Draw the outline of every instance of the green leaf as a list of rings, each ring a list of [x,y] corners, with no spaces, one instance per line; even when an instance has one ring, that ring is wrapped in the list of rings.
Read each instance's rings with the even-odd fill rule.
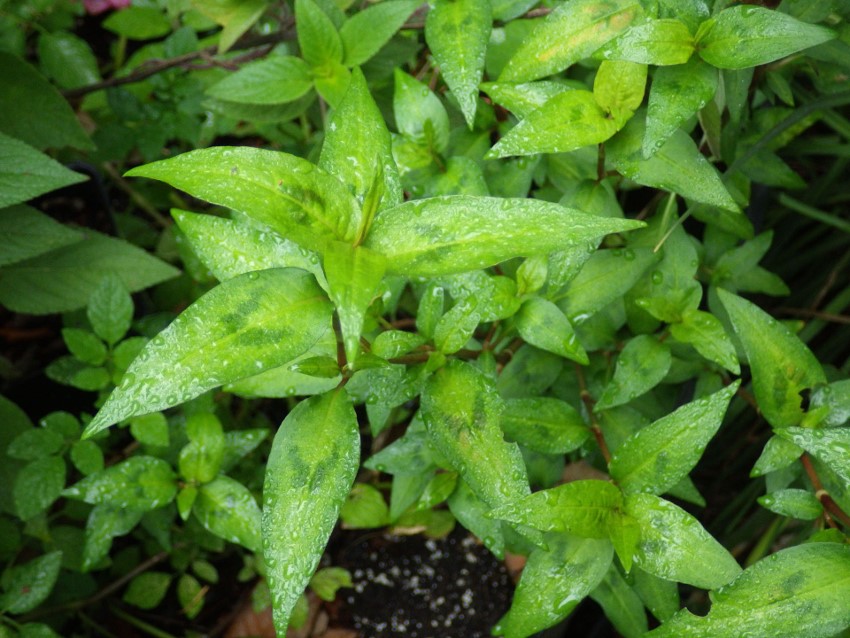
[[[635,564],[645,571],[658,577],[708,589],[714,589],[730,582],[741,572],[741,568],[729,552],[710,535],[693,516],[668,501],[650,494],[631,494],[626,496],[625,512],[637,521],[642,535],[634,559]]]
[[[680,129],[676,130],[664,144],[648,159],[644,159],[642,150],[645,137],[645,118],[639,114],[630,119],[626,127],[606,144],[607,158],[616,170],[637,183],[670,191],[689,199],[735,212],[740,210],[721,180],[716,170],[700,152],[690,136]]]
[[[526,118],[533,112],[540,108],[552,98],[561,93],[575,89],[576,87],[559,82],[551,81],[540,81],[524,83],[496,82],[485,82],[480,85],[481,90],[485,91],[495,102],[503,106],[520,118]]]
[[[120,504],[112,504],[104,503],[95,506],[91,511],[86,524],[85,543],[83,549],[83,559],[82,564],[83,570],[87,571],[97,566],[108,554],[114,537],[129,533],[140,521],[144,512],[137,509],[129,509]],[[126,490],[131,489],[127,483],[123,484]]]
[[[223,460],[225,440],[221,424],[217,417],[210,413],[199,413],[189,416],[186,420],[186,431],[189,441],[180,451],[178,467],[182,477],[188,481],[202,484],[213,480],[219,472]]]
[[[371,352],[375,355],[387,359],[391,359],[408,353],[425,343],[425,338],[421,335],[416,333],[399,330],[387,330],[382,332],[373,340]]]
[[[717,293],[743,346],[753,376],[753,390],[760,409],[767,421],[776,429],[796,425],[803,419],[801,391],[826,382],[826,378],[818,361],[805,344],[787,328],[752,303],[719,288]]]
[[[634,589],[651,613],[661,622],[665,622],[677,612],[681,606],[678,587],[675,582],[663,579],[648,573],[639,568],[634,568],[630,574],[634,580]]]
[[[678,341],[691,344],[702,356],[722,366],[734,374],[740,374],[740,367],[734,346],[724,329],[721,321],[711,314],[700,310],[690,309],[683,313],[681,322],[670,325],[670,333]]]
[[[339,63],[343,62],[343,46],[338,32],[333,23],[325,12],[312,0],[295,0],[295,13],[298,41],[302,56],[311,67],[320,68],[328,64]]]
[[[136,511],[148,511],[168,504],[177,493],[177,478],[170,465],[164,460],[149,456],[135,456],[86,477],[63,491],[64,496],[85,501],[90,504],[103,504]]]
[[[474,270],[496,264],[513,257],[548,253],[572,245],[585,245],[610,233],[620,232],[640,227],[641,223],[631,220],[598,218],[555,204],[538,200],[461,196],[446,196],[408,202],[380,213],[376,218],[364,245],[387,256],[387,272],[412,276],[436,276]]]
[[[331,305],[308,273],[295,269],[273,269],[247,274],[228,280],[202,296],[147,345],[125,374],[121,382],[86,429],[86,436],[91,436],[110,425],[130,416],[156,411],[182,403],[210,389],[287,363],[313,346],[330,327]]]
[[[421,0],[385,0],[385,1],[369,6],[347,19],[340,29],[339,33],[345,53],[343,63],[349,67],[361,65],[374,56],[404,24],[416,8],[422,4]]]
[[[44,193],[87,180],[86,176],[68,169],[41,152],[19,140],[0,133],[0,207],[5,207],[32,199]]]
[[[807,490],[799,489],[780,489],[758,498],[758,502],[767,509],[783,516],[804,520],[814,520],[823,515],[823,508],[816,496]]]
[[[75,328],[62,328],[62,337],[68,349],[74,357],[83,362],[95,365],[99,365],[103,364],[107,357],[107,349],[105,344],[93,333],[87,330]]]
[[[537,397],[524,399],[507,399],[500,421],[501,428],[509,439],[516,441],[524,447],[546,454],[564,454],[579,448],[589,436],[591,432],[579,414],[570,404],[558,399],[546,397]]]
[[[250,104],[274,105],[292,102],[309,92],[313,85],[313,79],[308,65],[300,58],[289,55],[271,55],[266,58],[246,65],[207,89],[207,94],[217,98],[231,102]]]
[[[743,5],[727,8],[701,24],[697,34],[697,51],[704,60],[716,67],[728,69],[742,69],[769,63],[797,52],[823,43],[836,37],[836,33],[826,28],[802,22],[782,12],[757,6]]]
[[[850,434],[850,428],[807,428],[791,427],[776,430],[776,434],[802,448],[827,465],[846,486],[850,487]]]
[[[183,573],[178,580],[176,591],[181,610],[189,619],[195,618],[203,608],[204,603],[205,591],[197,579],[189,574]]]
[[[596,480],[577,480],[547,490],[543,490],[506,504],[504,498],[501,505],[495,507],[492,517],[527,526],[546,532],[565,532],[584,537],[601,539],[608,538],[608,533],[613,521],[620,517],[623,504],[623,495],[617,487],[608,481]]]
[[[572,325],[558,306],[551,302],[539,297],[532,297],[525,301],[515,317],[517,329],[521,337],[527,342],[541,349],[549,351],[584,365],[588,364],[587,354],[576,338]]]
[[[399,205],[403,200],[401,182],[392,153],[392,141],[382,115],[370,93],[365,79],[360,69],[354,69],[345,97],[334,112],[327,127],[320,157],[319,166],[340,180],[364,207],[364,215],[357,233],[360,240],[367,232],[375,211]],[[367,210],[368,196],[376,182],[378,187],[371,210]],[[366,10],[383,7],[387,4],[403,4],[406,0],[386,2]]]
[[[170,435],[168,422],[164,415],[160,412],[154,412],[149,414],[134,417],[130,419],[130,430],[133,437],[141,444],[156,447],[168,447],[170,442]]]
[[[351,529],[367,529],[385,526],[389,521],[389,510],[381,492],[370,485],[357,482],[340,510],[340,517],[343,527]]]
[[[343,587],[353,587],[352,576],[347,570],[340,567],[327,567],[317,571],[310,581],[310,587],[320,599],[329,602],[333,601],[336,597],[337,591]]]
[[[139,574],[133,578],[123,596],[123,601],[141,609],[149,610],[157,607],[165,597],[172,580],[172,575],[164,572],[149,571]]]
[[[70,450],[70,458],[75,467],[85,476],[101,471],[104,467],[104,458],[102,450],[94,441],[88,440],[81,440],[74,443]]]
[[[836,543],[812,542],[782,550],[755,563],[728,585],[712,593],[712,607],[705,617],[695,616],[683,609],[666,623],[648,635],[653,638],[686,636],[696,638],[737,638],[744,635],[754,638],[827,638],[837,635],[850,625],[850,608],[845,604],[850,591],[850,546]]]
[[[61,457],[55,456],[50,456],[32,461],[23,467],[17,474],[12,490],[16,510],[19,517],[25,521],[30,519],[44,511],[58,499],[65,487],[66,469],[65,463]]]
[[[333,108],[338,108],[344,97],[350,84],[351,74],[348,68],[339,63],[330,63],[320,68],[313,68],[315,86],[317,91],[322,98]]]
[[[620,573],[616,565],[612,564],[603,580],[595,590],[591,592],[590,597],[601,606],[606,616],[619,633],[625,638],[641,638],[647,629],[647,622],[642,602],[633,589]]]
[[[64,436],[56,431],[44,428],[33,428],[29,426],[11,440],[4,451],[11,458],[23,460],[34,460],[52,455],[60,451],[64,444]]]
[[[38,54],[42,69],[60,88],[71,89],[96,83],[102,80],[98,67],[98,62],[90,46],[86,41],[67,31],[58,31],[50,33],[42,33],[38,40]],[[75,128],[79,125],[71,125]]]
[[[501,521],[489,518],[490,507],[477,497],[463,480],[459,479],[455,490],[449,498],[447,504],[452,515],[467,529],[474,533],[491,552],[500,560],[504,558],[505,542]]]
[[[503,137],[499,141],[485,157],[490,158],[497,158],[515,155],[531,155],[541,153],[556,153],[572,151],[583,147],[600,143],[608,139],[618,131],[617,123],[606,115],[592,92],[580,90],[571,90],[556,94],[541,107],[531,113]]]
[[[604,2],[597,0],[575,0],[556,7],[521,45],[508,62],[501,74],[499,81],[528,81],[554,74],[591,55],[600,47],[624,30],[643,12],[639,4],[630,0],[612,0]]]
[[[329,379],[337,378],[340,374],[339,364],[337,358],[326,356],[317,356],[304,359],[299,359],[288,367],[291,371],[310,376]]]
[[[724,389],[709,396],[686,404],[651,424],[639,430],[617,448],[609,465],[610,474],[618,483],[625,493],[639,492],[661,494],[673,487],[692,470],[701,457],[705,447],[720,427],[728,405],[741,383],[737,381]]]
[[[617,358],[613,377],[599,398],[594,408],[595,411],[600,411],[626,403],[651,390],[665,377],[672,363],[672,358],[669,347],[651,335],[639,335],[630,339]]]
[[[616,61],[606,60],[601,63],[594,80],[593,94],[598,104],[619,129],[630,119],[643,100],[647,75],[647,65],[624,61]]]
[[[264,503],[262,522],[264,555],[273,602],[275,627],[280,635],[285,633],[293,607],[312,577],[358,470],[360,441],[356,414],[344,390],[336,391],[302,401],[288,414],[276,435],[267,465],[263,496]]]
[[[43,254],[55,249],[80,241],[84,237],[81,233],[58,223],[48,216],[26,205],[20,204],[0,209],[0,234],[3,238],[3,250],[0,254],[0,267]]]
[[[383,256],[362,246],[354,246],[339,242],[332,242],[327,245],[327,250],[324,257],[324,267],[329,286],[329,294],[336,308],[340,323],[347,363],[353,366],[360,350],[360,338],[366,311],[374,298],[379,284],[385,271],[385,260]]]
[[[473,127],[478,97],[478,86],[482,78],[487,47],[490,38],[492,23],[490,0],[435,0],[426,16],[425,31],[426,41],[446,83],[456,98],[469,128]]]
[[[845,425],[850,417],[850,380],[846,379],[831,383],[825,386],[818,387],[812,394],[810,404],[810,412],[818,411],[823,414],[820,421],[821,427],[832,427]]]
[[[3,269],[3,276],[0,280],[0,303],[16,312],[42,314],[71,311],[85,306],[90,296],[98,287],[105,276],[111,273],[118,276],[129,291],[135,292],[179,275],[178,270],[135,246],[124,241],[86,230],[83,240],[18,263]]]
[[[4,86],[0,96],[0,134],[0,140],[5,140],[7,135],[38,149],[72,147],[82,150],[90,150],[94,147],[71,107],[55,88],[31,66],[16,56],[4,51],[0,53],[0,82]],[[36,195],[31,195],[16,201],[24,201]],[[75,175],[77,181],[84,179],[82,175]],[[22,146],[27,152],[33,153],[27,146]],[[39,126],[33,126],[32,122],[38,122]],[[0,149],[4,149],[5,144],[1,144]],[[3,186],[2,191],[9,187]],[[6,155],[1,150],[0,155]]]
[[[62,551],[54,551],[38,557],[23,565],[19,565],[11,568],[4,575],[4,587],[5,591],[0,598],[0,608],[4,613],[19,614],[25,613],[35,608],[47,599],[55,584],[60,572],[62,557]]]
[[[201,199],[236,210],[249,216],[305,248],[319,251],[327,239],[352,240],[359,225],[360,209],[356,201],[337,179],[306,160],[275,151],[245,147],[212,147],[187,153],[132,169],[125,175],[158,179]]]
[[[108,273],[101,281],[88,298],[86,313],[96,335],[112,346],[122,339],[129,330],[133,318],[134,308],[132,299],[126,287],[120,278],[115,273]],[[95,365],[98,361],[86,361]]]
[[[191,0],[192,6],[201,13],[224,27],[219,37],[218,52],[222,53],[228,50],[261,16],[267,7],[267,0]]]
[[[473,366],[459,360],[452,360],[446,367],[438,371],[426,382],[421,399],[421,413],[431,441],[435,448],[464,480],[478,497],[492,507],[528,494],[530,490],[524,464],[518,447],[503,440],[499,422],[503,403],[491,381]]]
[[[704,107],[715,94],[718,83],[718,71],[697,57],[684,64],[655,69],[649,95],[645,133],[643,141],[642,154],[644,158],[649,158],[664,145],[671,135],[691,117]]]
[[[502,618],[493,629],[493,635],[503,635],[509,638],[524,638],[555,625],[569,615],[582,599],[597,587],[607,572],[612,560],[612,548],[608,541],[574,537],[564,534],[550,534],[545,537],[548,549],[536,548],[529,556],[513,598],[510,610]]]
[[[171,26],[168,19],[161,10],[154,7],[131,6],[123,10],[112,12],[102,23],[102,27],[116,34],[132,40],[148,40],[161,37],[171,32]]]
[[[262,546],[261,523],[261,512],[252,494],[244,485],[227,476],[219,476],[200,487],[192,511],[204,527],[215,535],[242,546],[254,552],[259,552]]]
[[[773,231],[766,231],[734,248],[726,251],[718,258],[711,276],[711,283],[717,287],[721,287],[731,292],[743,291],[761,293],[780,296],[790,294],[789,290],[779,277],[759,266],[758,262],[764,257],[771,245],[773,237]]]
[[[454,306],[441,316],[434,329],[434,344],[441,353],[448,354],[454,353],[464,347],[473,336],[475,330],[481,320],[481,304],[475,295],[470,295],[457,302]]]
[[[634,25],[603,47],[599,53],[604,58],[614,60],[624,60],[636,63],[658,65],[679,65],[687,63],[695,49],[694,38],[686,25],[678,19],[660,19]]]
[[[447,500],[449,496],[453,493],[459,481],[458,473],[453,472],[442,472],[433,476],[424,489],[416,504],[417,509],[428,509],[433,508]]]
[[[447,112],[441,101],[428,87],[396,67],[395,74],[395,86],[393,98],[393,112],[399,132],[419,146],[441,153],[448,147],[450,126]]]

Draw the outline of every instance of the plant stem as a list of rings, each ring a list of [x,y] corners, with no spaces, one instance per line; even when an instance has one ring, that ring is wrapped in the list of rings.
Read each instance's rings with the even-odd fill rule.
[[[807,452],[801,456],[801,461],[808,477],[814,487],[816,496],[824,508],[824,514],[827,524],[833,527],[837,527],[833,519],[834,518],[840,521],[845,527],[850,528],[850,518],[831,497],[822,484]]]
[[[607,464],[611,463],[611,454],[604,437],[604,435],[595,416],[594,409],[595,402],[588,391],[587,388],[583,370],[579,364],[575,364],[576,373],[579,385],[581,398],[587,412],[593,434],[601,453]]]

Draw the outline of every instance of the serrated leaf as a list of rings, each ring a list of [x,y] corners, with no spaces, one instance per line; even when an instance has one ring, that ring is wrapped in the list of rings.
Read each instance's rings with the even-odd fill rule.
[[[0,234],[3,238],[3,250],[0,254],[0,266],[4,266],[46,253],[54,249],[80,241],[84,237],[80,232],[58,223],[48,216],[26,205],[20,204],[0,209]]]
[[[62,551],[54,551],[38,557],[25,564],[12,567],[4,576],[4,586],[5,592],[0,598],[0,609],[7,613],[20,614],[30,611],[47,599],[55,584],[60,572],[62,557]]]
[[[614,60],[623,60],[636,63],[658,65],[681,65],[689,60],[695,48],[694,39],[688,27],[678,19],[660,19],[634,25],[604,46],[599,53],[603,58]]]
[[[298,41],[302,56],[311,67],[320,68],[328,64],[339,63],[343,62],[343,45],[336,28],[326,13],[312,0],[295,0],[295,13]]]
[[[313,87],[313,79],[308,65],[300,58],[288,55],[271,55],[266,58],[246,65],[208,88],[207,93],[213,97],[232,102],[250,104],[275,105],[293,102],[307,93]]]
[[[493,630],[493,635],[502,635],[508,638],[524,638],[555,625],[569,615],[582,599],[597,587],[604,577],[611,563],[613,551],[608,541],[574,537],[564,534],[548,534],[545,538],[548,549],[536,548],[529,556],[513,598],[510,610],[502,617]]]
[[[505,407],[500,420],[501,427],[509,439],[516,441],[525,447],[546,454],[564,454],[579,448],[590,435],[590,431],[579,413],[569,404],[558,399],[547,397],[537,397],[524,399],[510,399],[505,402]]]
[[[478,96],[478,86],[483,75],[485,56],[492,26],[492,21],[490,0],[435,0],[426,16],[425,31],[426,41],[446,83],[456,98],[469,128],[473,128]]]
[[[398,169],[393,158],[391,137],[381,114],[370,92],[364,76],[359,69],[354,69],[346,94],[331,118],[326,131],[319,162],[319,166],[340,180],[366,209],[369,192],[377,180],[379,187],[370,211],[372,216],[378,210],[395,206],[404,201]],[[364,214],[358,233],[360,239],[368,232],[369,216]],[[386,2],[372,7],[376,9],[389,4],[405,4],[401,2]]]
[[[672,363],[672,358],[669,347],[651,335],[638,335],[629,341],[618,356],[613,376],[595,405],[594,410],[600,411],[626,403],[646,393],[658,384],[666,375]]]
[[[78,499],[90,504],[107,505],[139,512],[151,510],[169,504],[177,492],[177,477],[168,462],[151,456],[135,456],[87,477],[64,490],[63,495],[71,498]]]
[[[734,374],[740,374],[740,368],[734,346],[724,330],[721,322],[715,316],[703,311],[691,309],[683,313],[681,322],[670,325],[670,333],[678,341],[690,344],[704,357],[722,366]]]
[[[716,92],[718,83],[718,71],[697,57],[684,64],[658,68],[654,73],[649,95],[645,133],[642,149],[643,158],[649,158],[664,145],[671,135],[691,117],[704,107]]]
[[[329,329],[331,306],[309,273],[296,269],[271,269],[246,274],[224,282],[197,300],[145,347],[86,430],[85,436],[89,436],[129,416],[161,410],[188,400],[210,389],[287,363],[313,346]]]
[[[716,170],[699,151],[695,143],[684,131],[677,129],[661,147],[648,159],[644,159],[642,149],[645,136],[645,118],[637,113],[620,132],[606,144],[607,158],[616,169],[630,179],[640,184],[670,191],[689,199],[735,212],[740,210],[721,180]]]
[[[479,498],[493,507],[508,500],[514,500],[530,492],[525,466],[517,446],[503,441],[499,420],[503,404],[492,382],[473,366],[459,360],[452,360],[446,367],[438,371],[426,382],[421,399],[421,413],[432,444]]]
[[[720,426],[729,403],[741,382],[737,381],[726,388],[707,397],[688,403],[638,431],[617,448],[609,465],[609,472],[625,493],[638,492],[662,494],[674,486],[691,471],[700,459],[705,448]]]
[[[587,57],[630,25],[643,11],[638,3],[627,0],[612,0],[604,2],[597,0],[576,0],[558,6],[524,41],[508,62],[501,74],[499,81],[528,81],[554,74]]]
[[[539,297],[532,297],[525,301],[515,317],[517,329],[521,337],[527,342],[541,349],[549,351],[584,365],[588,364],[587,354],[582,346],[578,341],[572,326],[567,318],[558,306],[551,302]]]
[[[767,421],[776,429],[796,425],[803,419],[801,391],[826,382],[826,378],[820,364],[805,344],[787,328],[752,303],[719,288],[717,293],[742,344],[753,376],[753,390],[760,409]]]
[[[245,147],[212,147],[182,154],[172,158],[137,167],[127,172],[127,176],[146,177],[163,181],[196,197],[244,213],[305,248],[321,251],[324,242],[330,239],[349,241],[354,238],[360,219],[360,209],[355,199],[336,178],[306,160],[275,151]]]
[[[12,491],[16,511],[19,517],[25,521],[44,511],[58,499],[65,487],[66,471],[66,465],[62,458],[57,456],[49,456],[44,458],[37,459],[23,466],[16,475]]]
[[[559,93],[547,101],[543,106],[532,112],[499,141],[487,154],[486,158],[498,158],[519,155],[531,155],[541,153],[556,153],[572,151],[586,146],[598,144],[608,139],[618,131],[617,122],[608,117],[591,92],[582,90],[572,90]]]
[[[512,257],[547,253],[572,245],[585,245],[610,233],[620,232],[640,227],[641,223],[631,220],[598,218],[545,201],[526,199],[508,199],[467,196],[446,196],[408,202],[378,214],[364,245],[387,256],[387,272],[412,276],[436,276],[474,270],[499,263]]]
[[[779,11],[748,5],[728,7],[700,25],[697,35],[697,51],[704,60],[716,67],[728,69],[742,69],[768,63],[835,38],[836,34],[827,28],[806,23]]]
[[[201,486],[192,507],[192,511],[204,527],[212,533],[231,542],[236,543],[254,552],[259,552],[262,547],[261,522],[261,511],[250,491],[238,481],[226,476],[218,476],[213,480]]]
[[[344,65],[351,67],[361,65],[374,56],[404,24],[416,8],[422,4],[421,0],[385,0],[385,1],[369,6],[347,19],[340,28],[339,33],[344,49]]]
[[[696,638],[738,638],[743,635],[753,638],[828,638],[836,635],[850,625],[850,608],[845,604],[850,591],[850,547],[837,543],[812,542],[782,550],[755,563],[729,584],[713,593],[711,610],[705,617],[695,616],[685,609],[679,612],[665,624],[647,635],[651,638],[660,638],[686,636]]]
[[[120,278],[113,273],[109,273],[101,281],[89,297],[86,309],[87,317],[97,335],[111,346],[115,344],[123,338],[129,329],[132,321],[134,309],[132,299],[126,287]],[[97,364],[97,360],[87,362]]]
[[[634,559],[635,564],[645,571],[659,577],[707,589],[714,589],[730,582],[741,572],[741,568],[729,552],[708,533],[694,517],[668,501],[650,494],[629,494],[625,500],[625,512],[637,521],[642,535]]]
[[[839,427],[826,429],[822,428],[808,428],[791,427],[775,430],[776,434],[802,448],[828,466],[842,482],[846,488],[850,487],[850,428]]]
[[[314,573],[358,470],[360,441],[356,415],[345,391],[341,389],[302,401],[287,416],[276,435],[266,469],[262,526],[264,555],[273,602],[275,627],[280,635],[285,633],[293,608]]]

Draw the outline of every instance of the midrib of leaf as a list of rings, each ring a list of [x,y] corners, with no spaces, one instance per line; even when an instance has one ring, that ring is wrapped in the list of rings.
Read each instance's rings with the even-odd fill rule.
[[[570,31],[567,35],[568,38],[578,38],[583,34],[614,17],[631,10],[635,5],[630,5],[621,9],[612,11],[599,17],[585,26],[574,31]],[[563,39],[562,41],[548,49],[540,53],[537,57],[541,62],[545,62],[552,58],[563,46]]]

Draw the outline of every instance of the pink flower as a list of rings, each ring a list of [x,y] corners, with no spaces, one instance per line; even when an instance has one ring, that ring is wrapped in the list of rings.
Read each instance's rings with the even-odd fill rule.
[[[132,0],[83,0],[83,2],[85,9],[88,14],[95,15],[102,13],[111,9],[120,9],[130,6]]]

